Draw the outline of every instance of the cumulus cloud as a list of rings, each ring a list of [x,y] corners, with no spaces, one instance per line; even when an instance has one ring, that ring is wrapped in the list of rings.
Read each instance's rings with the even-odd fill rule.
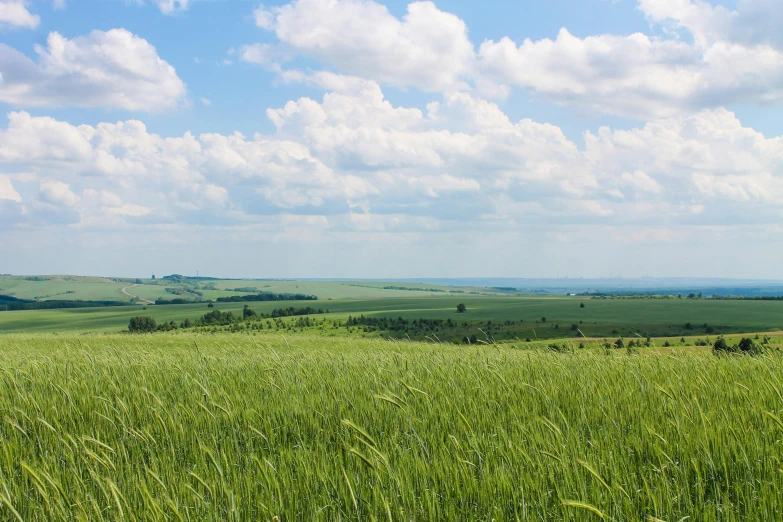
[[[621,130],[602,127],[596,132],[586,132],[582,143],[571,142],[557,126],[528,120],[513,121],[495,104],[466,93],[451,93],[427,105],[426,111],[391,104],[375,82],[326,77],[343,90],[328,93],[318,100],[304,97],[267,112],[277,131],[272,136],[210,133],[164,137],[150,132],[142,122],[135,120],[79,126],[22,112],[9,113],[7,127],[0,131],[0,168],[27,173],[14,183],[41,184],[32,207],[70,209],[71,214],[37,213],[37,220],[53,219],[90,226],[106,223],[192,223],[231,226],[266,223],[274,216],[322,216],[333,230],[375,230],[383,226],[385,231],[442,230],[459,223],[513,230],[519,227],[603,224],[639,226],[765,224],[780,223],[783,197],[783,138],[770,138],[744,125],[728,109],[702,110],[695,114],[658,119],[632,129]]]
[[[171,65],[159,57],[156,50],[149,42],[123,29],[113,29],[105,32],[96,30],[85,36],[68,39],[56,32],[49,33],[46,46],[36,46],[37,62],[5,44],[0,45],[0,101],[15,105],[56,107],[60,106],[105,107],[145,111],[159,111],[183,105],[186,97],[186,87]]]
[[[431,2],[411,2],[403,18],[392,16],[384,6],[372,0],[295,0],[278,8],[259,7],[254,13],[257,27],[274,32],[278,42],[247,45],[240,49],[241,59],[261,65],[277,73],[282,80],[321,85],[327,78],[289,68],[287,64],[300,55],[341,73],[331,78],[353,77],[385,84],[437,92],[472,91],[487,97],[504,98],[516,87],[533,93],[543,100],[588,111],[641,119],[669,117],[739,103],[775,104],[783,100],[783,34],[777,30],[783,19],[775,0],[741,0],[736,11],[701,0],[638,0],[638,7],[655,27],[664,27],[665,38],[639,33],[627,35],[606,34],[578,37],[563,27],[555,37],[517,42],[507,37],[485,40],[477,49],[469,39],[466,23],[454,15],[440,10]]]
[[[40,200],[49,204],[68,207],[75,207],[80,201],[79,196],[72,192],[68,184],[58,181],[47,180],[40,183]]]
[[[670,31],[685,30],[693,36],[697,45],[705,47],[716,41],[731,41],[751,45],[771,45],[780,48],[783,41],[779,29],[783,23],[783,13],[780,9],[780,4],[775,0],[738,0],[737,8],[733,11],[722,5],[713,5],[703,0],[671,0],[662,2],[658,0],[638,0],[638,7],[652,22],[665,25]]]
[[[497,41],[489,40],[480,45],[478,70],[500,85],[510,85],[528,89],[547,101],[576,106],[587,110],[643,119],[666,117],[739,103],[767,104],[781,101],[783,94],[783,41],[777,28],[783,21],[783,14],[774,0],[741,0],[736,11],[701,0],[638,0],[638,7],[652,23],[663,27],[669,37],[664,39],[639,33],[628,35],[598,35],[578,38],[563,27],[555,39],[526,40],[519,44],[506,37]]]
[[[32,29],[36,28],[39,24],[40,20],[39,16],[31,13],[27,8],[27,2],[24,0],[0,0],[0,29],[7,27],[12,27]]]
[[[458,16],[439,10],[432,1],[414,2],[408,5],[407,13],[400,19],[392,15],[384,5],[370,0],[295,0],[289,4],[270,9],[262,6],[255,11],[255,21],[260,28],[274,32],[280,42],[279,46],[257,46],[245,48],[243,54],[245,60],[266,64],[274,63],[287,55],[302,54],[334,66],[348,74],[400,86],[414,86],[427,91],[443,91],[465,87],[465,77],[469,75],[474,57],[474,47],[468,38],[466,24]]]
[[[572,105],[589,110],[638,118],[657,118],[695,111],[705,107],[717,107],[739,102],[769,103],[783,100],[783,53],[769,46],[747,46],[725,41],[716,42],[703,48],[675,40],[659,40],[640,33],[627,36],[604,35],[579,38],[562,28],[556,39],[527,40],[518,45],[508,38],[484,42],[479,49],[480,69],[495,81],[529,89],[547,101]]]
[[[190,4],[190,0],[152,0],[158,7],[162,13],[167,14],[171,14],[175,13],[179,11],[183,11],[188,9]]]
[[[6,176],[0,175],[0,200],[8,200],[10,201],[21,202],[21,197],[19,193],[15,190],[12,184],[10,179]]]

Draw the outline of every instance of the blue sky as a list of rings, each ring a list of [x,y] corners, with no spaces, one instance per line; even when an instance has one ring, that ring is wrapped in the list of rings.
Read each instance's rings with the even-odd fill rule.
[[[779,258],[783,251],[783,36],[783,15],[775,0],[607,0],[384,2],[380,0],[299,0],[258,2],[239,0],[0,0],[0,272],[126,275],[175,272],[254,277],[522,277],[691,276],[783,278]]]

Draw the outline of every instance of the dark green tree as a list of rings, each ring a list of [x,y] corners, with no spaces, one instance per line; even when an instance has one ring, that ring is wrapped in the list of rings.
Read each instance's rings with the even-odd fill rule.
[[[733,350],[731,348],[723,337],[719,337],[715,342],[713,346],[713,351],[717,353],[722,352],[729,352]]]
[[[745,354],[754,355],[760,354],[762,350],[761,346],[754,342],[754,340],[750,338],[742,338],[737,347],[740,352]]]
[[[131,333],[150,333],[155,331],[157,327],[155,320],[151,317],[145,316],[138,316],[130,318],[128,329]]]
[[[457,305],[457,312],[460,313],[464,313],[467,309],[464,303],[461,303]]]

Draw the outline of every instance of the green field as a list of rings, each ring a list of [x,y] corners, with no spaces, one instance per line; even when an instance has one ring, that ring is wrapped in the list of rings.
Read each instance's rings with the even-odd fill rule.
[[[419,283],[404,283],[361,281],[300,281],[292,280],[288,281],[274,280],[223,280],[214,282],[217,287],[223,289],[231,289],[247,287],[255,288],[260,291],[278,293],[301,293],[317,296],[321,299],[368,299],[400,297],[404,298],[430,296],[455,295],[469,294],[473,292],[489,295],[498,293],[485,288],[473,287],[456,287]],[[406,288],[406,290],[394,289],[384,287]],[[433,289],[438,291],[428,291]]]
[[[406,332],[419,338],[431,332],[446,340],[487,332],[487,321],[492,321],[489,334],[497,340],[532,339],[552,339],[578,336],[578,332],[571,330],[573,324],[587,337],[688,337],[750,332],[765,332],[783,330],[783,301],[692,300],[543,298],[454,295],[450,296],[371,299],[326,300],[294,302],[252,302],[247,304],[258,313],[269,313],[275,308],[290,306],[312,306],[327,309],[331,312],[317,318],[332,321],[344,321],[349,316],[452,320],[460,323],[460,327],[450,330]],[[0,332],[117,332],[126,329],[131,316],[148,315],[160,322],[183,322],[186,318],[195,319],[209,311],[205,303],[182,305],[149,305],[145,311],[141,306],[0,312]],[[241,313],[244,303],[216,303],[216,309]],[[456,304],[465,303],[468,309],[465,314],[456,314]],[[372,333],[357,329],[353,333]],[[691,323],[692,329],[685,328],[686,323]],[[335,335],[342,331],[326,331]]]
[[[0,345],[0,436],[0,516],[5,520],[237,520],[598,520],[733,521],[778,519],[783,509],[783,398],[780,381],[783,359],[778,355],[720,358],[702,353],[628,356],[618,351],[587,350],[568,355],[498,346],[457,346],[301,335],[177,335],[4,336]]]
[[[361,281],[308,281],[286,280],[188,280],[185,284],[165,279],[140,279],[141,285],[133,286],[137,279],[126,279],[116,280],[112,278],[50,275],[46,276],[0,276],[0,293],[22,299],[46,301],[57,300],[131,301],[131,297],[121,292],[124,287],[129,293],[154,302],[157,298],[169,299],[180,297],[195,300],[206,300],[235,295],[242,295],[254,292],[289,293],[315,295],[322,299],[366,299],[400,297],[415,297],[471,294],[496,295],[505,293],[476,287],[455,287],[417,283],[400,283]],[[192,294],[177,296],[165,290],[183,287],[201,292],[203,296]]]
[[[37,300],[82,300],[113,301],[130,301],[129,297],[121,293],[121,289],[130,283],[123,283],[99,277],[59,276],[35,276],[31,277],[17,276],[0,276],[0,294],[9,295],[20,299]]]

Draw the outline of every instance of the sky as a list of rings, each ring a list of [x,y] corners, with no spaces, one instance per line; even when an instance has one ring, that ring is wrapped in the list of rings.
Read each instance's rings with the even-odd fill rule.
[[[778,0],[449,0],[435,1],[323,0],[0,0],[0,273],[135,276],[173,273],[262,278],[564,277],[709,277],[783,279],[783,92],[783,13]]]

